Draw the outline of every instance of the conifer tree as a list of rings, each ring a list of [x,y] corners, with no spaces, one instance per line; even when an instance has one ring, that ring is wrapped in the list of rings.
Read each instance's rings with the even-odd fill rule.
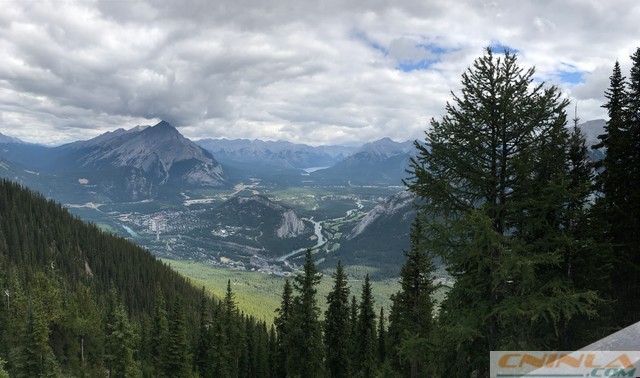
[[[140,363],[134,358],[136,341],[136,335],[133,328],[130,323],[123,305],[118,301],[115,289],[111,289],[109,296],[108,312],[106,322],[105,361],[110,377],[136,377],[141,376]]]
[[[235,298],[235,294],[232,292],[230,279],[228,281],[225,296],[223,300],[223,309],[221,323],[224,328],[226,334],[225,337],[230,358],[228,362],[232,377],[233,376],[238,376],[240,369],[240,362],[245,341],[243,337],[244,335],[243,329],[244,327],[243,320],[238,310]]]
[[[45,310],[40,303],[31,303],[28,309],[22,334],[14,351],[11,358],[14,364],[12,376],[19,377],[57,377],[60,373],[59,365],[54,355],[49,342],[50,331]]]
[[[19,376],[27,376],[50,377],[56,376],[61,372],[50,342],[50,338],[54,325],[60,325],[61,309],[61,292],[55,281],[46,276],[43,272],[37,272],[34,276],[25,302],[26,306],[23,310],[22,324],[18,323],[20,327],[20,334],[10,360],[14,365],[12,375]]]
[[[367,274],[362,288],[361,299],[359,305],[356,339],[357,345],[357,358],[356,368],[360,375],[367,378],[374,376],[377,368],[377,353],[376,322],[375,318],[374,303],[369,275]]]
[[[254,357],[253,376],[256,377],[262,377],[267,378],[271,376],[270,371],[269,338],[269,333],[265,322],[261,321],[262,322],[256,322],[254,334],[255,338],[255,346],[253,350]]]
[[[292,376],[323,377],[324,359],[322,336],[322,324],[319,319],[320,310],[317,303],[316,292],[321,276],[314,264],[311,251],[308,249],[305,255],[305,260],[302,273],[295,276],[293,285],[297,293],[293,301],[291,322],[291,326],[288,331],[291,336],[291,346],[289,359],[287,365],[287,373]]]
[[[516,56],[507,51],[498,58],[489,48],[462,76],[461,96],[454,95],[441,120],[432,120],[430,129],[426,134],[426,145],[416,142],[417,156],[411,160],[411,179],[407,187],[425,202],[420,209],[431,222],[426,232],[431,248],[442,258],[455,282],[441,308],[443,356],[447,361],[440,374],[488,375],[488,351],[509,348],[520,350],[545,349],[559,346],[559,340],[555,331],[563,318],[568,323],[577,315],[594,314],[595,291],[577,289],[556,267],[568,245],[562,222],[565,206],[570,194],[566,184],[567,101],[562,99],[557,88],[533,83],[534,68],[524,70],[518,66]]]
[[[269,376],[272,377],[278,376],[278,362],[277,358],[278,348],[278,342],[277,338],[276,329],[274,325],[272,324],[269,331],[269,346],[268,350],[269,360]]]
[[[203,377],[207,376],[209,371],[208,354],[209,350],[211,347],[212,336],[211,331],[211,321],[208,306],[208,302],[205,293],[205,288],[202,287],[201,295],[200,314],[200,322],[198,334],[198,341],[195,349],[194,364],[198,373]]]
[[[378,326],[378,341],[377,350],[379,363],[382,365],[385,364],[387,357],[387,332],[385,322],[384,307],[381,307],[380,310]]]
[[[275,328],[277,332],[277,336],[275,360],[275,376],[286,376],[287,364],[289,360],[290,350],[290,345],[292,345],[292,336],[290,332],[291,324],[293,300],[292,286],[289,280],[287,278],[284,285],[280,307],[276,311],[276,316],[274,320]]]
[[[210,347],[207,354],[207,369],[202,375],[205,377],[230,377],[234,376],[232,372],[236,365],[232,358],[232,354],[229,347],[228,336],[228,331],[229,323],[226,322],[224,314],[225,310],[221,305],[212,316],[212,322],[209,333],[211,337]]]
[[[350,348],[351,341],[349,337],[350,327],[350,313],[349,300],[350,290],[347,282],[347,278],[342,263],[339,261],[333,276],[334,280],[334,285],[332,290],[327,296],[327,301],[328,307],[325,313],[325,326],[324,330],[325,340],[326,369],[330,377],[351,377]]]
[[[101,308],[96,302],[89,288],[81,283],[76,289],[75,293],[67,293],[63,311],[60,332],[65,335],[64,346],[67,368],[72,370],[76,375],[83,376],[97,375],[99,371],[103,371],[102,362],[104,351],[104,343],[101,326],[102,317]]]
[[[626,119],[627,119],[628,145],[629,152],[624,155],[628,159],[621,164],[629,169],[626,198],[626,203],[620,204],[623,215],[614,225],[617,235],[613,243],[620,244],[619,254],[621,255],[619,273],[625,276],[623,287],[619,288],[624,295],[618,301],[621,320],[620,324],[624,326],[636,322],[640,308],[640,300],[637,294],[640,289],[640,46],[631,56],[632,66],[630,70],[627,98]]]
[[[611,246],[607,241],[605,222],[599,219],[599,211],[591,203],[594,192],[594,164],[588,155],[586,140],[578,124],[579,120],[576,114],[567,146],[567,185],[570,195],[567,201],[562,223],[567,236],[567,247],[564,251],[563,260],[559,266],[568,280],[578,289],[586,289],[600,292],[603,299],[611,299],[611,283],[610,276],[613,259],[611,253]],[[578,316],[571,326],[562,318],[557,330],[561,350],[572,350],[593,342],[594,337],[606,335],[606,329],[612,325],[610,302],[601,300],[598,304],[598,321],[591,317]]]
[[[640,260],[640,251],[638,247],[638,234],[637,201],[638,189],[634,184],[634,175],[640,162],[637,158],[637,147],[634,141],[634,121],[638,113],[634,116],[634,107],[638,106],[638,91],[631,88],[634,82],[633,77],[628,85],[620,70],[620,65],[616,61],[610,81],[610,85],[605,94],[607,101],[603,106],[608,111],[609,119],[605,125],[605,133],[599,136],[600,143],[593,147],[606,149],[606,155],[599,165],[598,181],[602,196],[598,201],[595,209],[606,222],[606,236],[613,244],[615,260],[614,269],[624,280],[614,280],[613,292],[618,303],[615,310],[618,326],[625,326],[636,321],[635,317],[640,306],[640,301],[637,300],[637,291],[640,286],[638,264]],[[640,86],[637,72],[632,68],[632,75],[636,72],[636,86]],[[634,62],[634,67],[640,67],[640,62]]]
[[[393,364],[397,368],[412,376],[418,376],[426,368],[427,352],[425,347],[433,335],[434,322],[433,317],[434,303],[432,297],[437,287],[433,284],[433,276],[435,269],[432,256],[420,214],[417,214],[410,231],[411,246],[409,251],[405,251],[406,260],[400,272],[401,291],[392,296],[392,309],[389,319],[389,347]],[[423,350],[408,350],[409,346],[418,347],[422,346]],[[405,355],[401,356],[400,350],[404,351]],[[407,361],[406,365],[400,361]]]
[[[167,377],[166,364],[168,360],[169,336],[169,328],[166,307],[163,293],[158,285],[155,290],[154,299],[155,299],[151,330],[151,344],[150,346],[151,360],[154,372],[157,377]]]
[[[352,295],[351,299],[350,314],[350,329],[349,333],[350,345],[349,357],[351,362],[350,365],[353,371],[357,364],[358,358],[358,354],[357,337],[358,331],[357,327],[358,323],[358,304],[356,296]]]
[[[168,376],[173,377],[187,377],[191,375],[191,360],[189,352],[189,344],[187,340],[187,336],[186,321],[182,299],[178,297],[175,302],[170,320],[169,327],[168,343],[166,359],[166,371]]]

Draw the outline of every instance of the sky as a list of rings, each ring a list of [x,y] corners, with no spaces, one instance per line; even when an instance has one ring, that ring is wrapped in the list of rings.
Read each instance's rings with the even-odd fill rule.
[[[640,45],[640,3],[636,0],[455,0],[398,0],[322,0],[317,2],[294,0],[0,0],[0,132],[29,142],[53,145],[94,137],[107,131],[168,121],[190,139],[210,138],[282,140],[313,145],[338,144],[358,145],[388,136],[397,141],[422,139],[431,118],[443,116],[445,104],[460,90],[460,76],[488,46],[517,52],[520,66],[536,67],[536,80],[559,86],[564,96],[578,104],[578,115],[582,121],[607,117],[602,105],[614,63],[618,59],[626,77],[631,64],[629,57]]]

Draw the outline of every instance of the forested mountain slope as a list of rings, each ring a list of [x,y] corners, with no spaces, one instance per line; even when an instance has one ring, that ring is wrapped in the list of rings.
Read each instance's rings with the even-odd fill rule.
[[[231,291],[223,302],[215,301],[146,251],[123,239],[104,233],[94,226],[85,224],[59,205],[8,181],[1,181],[0,186],[0,286],[4,300],[0,308],[0,360],[8,361],[5,370],[17,377],[73,375],[78,376],[104,375],[105,370],[114,376],[160,375],[181,376],[186,372],[205,369],[219,357],[217,367],[210,367],[211,371],[235,371],[240,365],[231,362],[248,355],[245,333],[250,332],[265,345],[268,338],[265,324],[239,315]],[[222,346],[233,343],[225,352],[224,362],[211,345]],[[198,366],[197,354],[209,356]]]

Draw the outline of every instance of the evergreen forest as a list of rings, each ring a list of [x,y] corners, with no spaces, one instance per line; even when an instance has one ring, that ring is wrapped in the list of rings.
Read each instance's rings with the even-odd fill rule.
[[[640,319],[640,63],[640,47],[631,57],[632,67],[627,78],[616,61],[605,96],[609,119],[595,149],[605,152],[603,160],[591,161],[585,138],[578,127],[578,115],[568,116],[571,104],[556,87],[535,80],[535,69],[520,67],[517,54],[487,50],[462,74],[461,89],[447,104],[441,118],[432,120],[423,141],[417,141],[404,185],[419,199],[399,280],[402,289],[392,296],[391,308],[380,308],[373,299],[369,276],[364,279],[360,297],[353,296],[344,267],[339,261],[333,274],[333,290],[325,297],[318,297],[316,288],[321,276],[308,249],[302,269],[282,287],[281,302],[271,325],[246,315],[238,307],[229,281],[224,298],[215,298],[196,287],[145,250],[77,219],[61,206],[10,181],[0,182],[0,288],[4,299],[0,308],[0,377],[489,377],[489,350],[576,350]],[[443,262],[454,281],[442,303],[435,303],[434,260]],[[324,314],[320,309],[321,300],[327,304]]]

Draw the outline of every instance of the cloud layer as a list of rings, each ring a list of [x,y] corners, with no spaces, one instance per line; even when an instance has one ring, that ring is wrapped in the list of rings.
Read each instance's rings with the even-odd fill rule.
[[[311,144],[362,143],[388,136],[397,140],[420,138],[430,118],[441,115],[446,102],[459,87],[460,76],[487,45],[503,45],[519,51],[521,65],[536,65],[538,78],[560,86],[565,94],[579,103],[579,116],[584,120],[603,117],[603,93],[616,58],[628,70],[630,54],[636,49],[640,6],[634,1],[484,1],[470,0],[453,2],[413,0],[399,2],[373,1],[323,1],[316,4],[294,0],[260,1],[255,0],[187,1],[159,0],[115,1],[5,0],[0,15],[0,132],[34,142],[53,144],[92,137],[109,130],[167,120],[192,139],[212,137],[279,139]]]

